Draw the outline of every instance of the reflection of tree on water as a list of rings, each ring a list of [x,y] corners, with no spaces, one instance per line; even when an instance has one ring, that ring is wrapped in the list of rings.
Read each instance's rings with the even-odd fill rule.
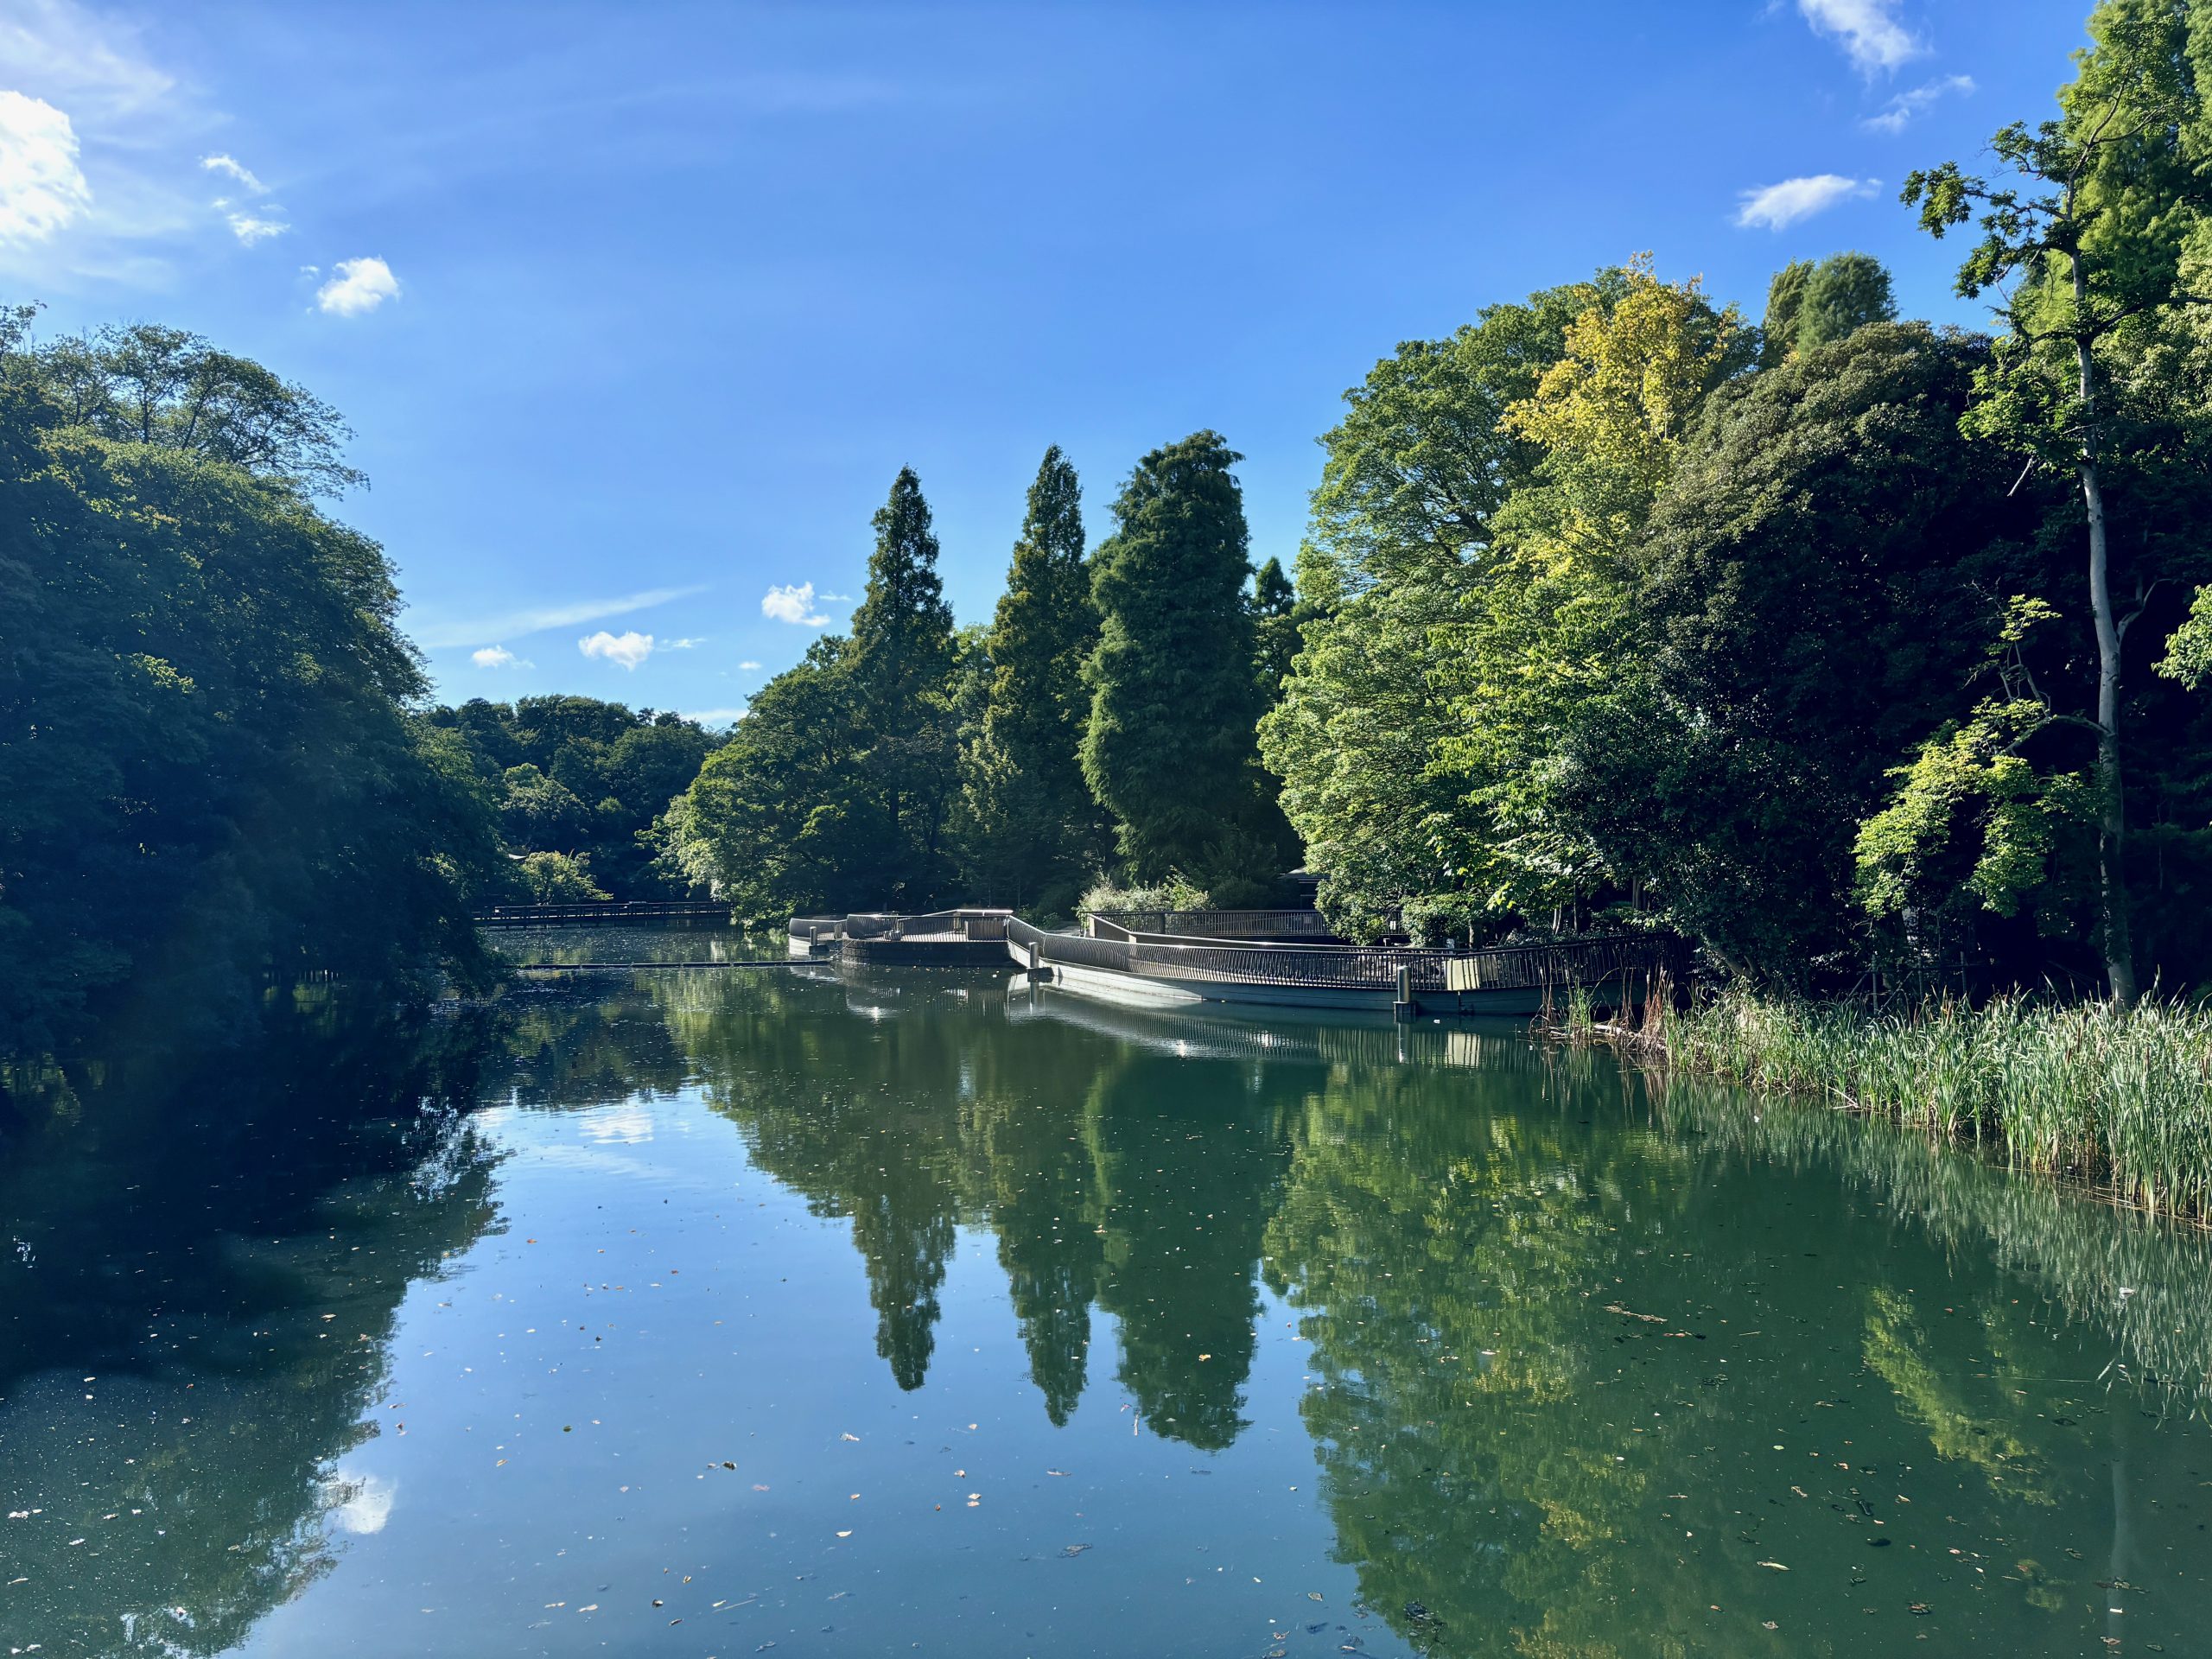
[[[647,981],[714,1107],[736,1120],[759,1167],[807,1198],[818,1214],[851,1217],[879,1320],[878,1348],[905,1389],[925,1382],[945,1267],[962,1223],[993,1229],[1036,1382],[1054,1422],[1071,1414],[1089,1376],[1090,1309],[1096,1300],[1122,1321],[1122,1378],[1157,1432],[1209,1448],[1226,1446],[1242,1426],[1239,1397],[1254,1352],[1259,1242],[1288,1154],[1272,1099],[1249,1064],[1182,1064],[1132,1053],[1124,1043],[1043,1022],[1009,1021],[997,989],[935,976],[886,976],[842,988],[768,977],[654,976]]]
[[[702,974],[646,978],[712,1106],[737,1122],[755,1166],[806,1198],[817,1215],[851,1217],[878,1321],[877,1349],[904,1389],[922,1386],[933,1351],[939,1291],[953,1247],[967,1179],[959,1111],[963,1071],[976,1041],[976,1013],[928,976],[878,986],[870,1024],[856,1030],[842,987],[777,976]]]
[[[1227,1447],[1244,1427],[1242,1393],[1255,1354],[1261,1240],[1277,1202],[1289,1153],[1274,1090],[1262,1089],[1260,1072],[1235,1064],[1138,1057],[1099,1069],[1085,1109],[1086,1132],[1107,1199],[1101,1219],[1106,1244],[1099,1301],[1121,1325],[1120,1378],[1155,1432],[1209,1451]]]
[[[215,1654],[243,1641],[256,1621],[328,1567],[330,1518],[365,1528],[389,1492],[334,1471],[372,1441],[396,1311],[410,1282],[470,1245],[491,1222],[489,1160],[463,1117],[421,1107],[473,1096],[474,1033],[400,1032],[374,1026],[281,1033],[270,1043],[178,1076],[166,1067],[121,1068],[97,1084],[73,1077],[32,1105],[0,1172],[0,1202],[15,1243],[0,1266],[0,1458],[10,1509],[38,1512],[7,1525],[9,1577],[27,1577],[0,1602],[0,1639],[53,1652]]]
[[[1602,1633],[1619,1628],[1619,1597],[1637,1585],[1644,1628],[1662,1630],[1670,1595],[1618,1554],[1649,1497],[1649,1464],[1618,1462],[1614,1438],[1586,1420],[1625,1405],[1597,1394],[1614,1370],[1612,1346],[1587,1338],[1592,1284],[1608,1281],[1624,1208],[1655,1219],[1681,1211],[1681,1160],[1589,1138],[1529,1103],[1539,1090],[1531,1069],[1499,1052],[1496,1068],[1456,1077],[1414,1070],[1354,1071],[1309,1103],[1286,1201],[1268,1236],[1270,1261],[1298,1307],[1320,1384],[1304,1402],[1343,1559],[1359,1567],[1363,1598],[1424,1651],[1612,1653]],[[1651,1433],[1675,1438],[1694,1421],[1678,1411]]]

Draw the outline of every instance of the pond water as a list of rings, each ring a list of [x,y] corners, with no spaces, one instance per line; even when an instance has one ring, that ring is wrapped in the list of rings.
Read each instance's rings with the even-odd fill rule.
[[[1515,1028],[1133,1012],[987,976],[815,966],[580,977],[408,1035],[324,1021],[214,1070],[75,1075],[27,1119],[0,1172],[0,1644],[10,1653],[317,1655],[1459,1655],[2203,1654],[2212,1624],[2212,1440],[2202,1419],[2212,1338],[2206,1246],[1896,1132],[1714,1089],[1658,1086],[1603,1055],[1542,1049]]]

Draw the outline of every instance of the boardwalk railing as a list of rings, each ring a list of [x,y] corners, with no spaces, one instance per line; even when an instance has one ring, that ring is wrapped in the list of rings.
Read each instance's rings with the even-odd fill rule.
[[[477,926],[495,929],[584,925],[614,925],[677,919],[715,919],[728,924],[733,918],[730,906],[716,900],[671,900],[554,904],[496,906],[473,918]]]
[[[1026,950],[1033,946],[1039,962],[1103,969],[1143,977],[1381,990],[1395,990],[1401,969],[1408,972],[1412,990],[1440,994],[1465,988],[1496,989],[1592,988],[1674,967],[1681,946],[1671,936],[1640,933],[1462,952],[1402,948],[1287,944],[1237,945],[1138,933],[1099,916],[1090,936],[1045,932],[1017,919],[1007,923],[1007,938]]]
[[[1114,911],[1094,912],[1085,920],[1105,920],[1134,932],[1172,936],[1183,938],[1295,940],[1333,938],[1328,921],[1318,910],[1308,909]]]
[[[960,938],[981,941],[1003,939],[1009,912],[979,908],[963,908],[918,913],[853,913],[842,917],[792,918],[789,925],[791,936],[810,943],[836,939],[863,941],[916,938]]]

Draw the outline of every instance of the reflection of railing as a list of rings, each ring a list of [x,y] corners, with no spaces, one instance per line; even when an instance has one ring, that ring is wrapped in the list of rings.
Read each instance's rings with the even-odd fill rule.
[[[1136,976],[1183,980],[1393,990],[1402,969],[1409,975],[1411,989],[1439,993],[1464,988],[1494,990],[1597,986],[1674,966],[1678,942],[1665,935],[1625,935],[1462,952],[1382,947],[1222,944],[1135,933],[1101,916],[1094,937],[1045,932],[1017,919],[1007,922],[1007,938],[1044,962],[1103,969]]]
[[[729,905],[718,901],[677,900],[579,903],[497,906],[474,918],[476,925],[488,929],[583,924],[620,925],[627,923],[685,918],[715,919],[727,923],[733,918]]]

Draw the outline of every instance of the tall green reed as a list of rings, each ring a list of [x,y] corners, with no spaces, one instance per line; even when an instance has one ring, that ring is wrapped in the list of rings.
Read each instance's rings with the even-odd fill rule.
[[[1862,1001],[1814,1002],[1729,991],[1683,1009],[1665,1008],[1637,1042],[1668,1065],[1766,1090],[1822,1096],[1842,1106],[1937,1133],[1998,1142],[2014,1167],[2106,1183],[2120,1200],[2150,1211],[2212,1221],[2212,1007],[2146,1001],[2131,1007],[2005,995],[1978,1006],[1948,999],[1887,1010]]]

